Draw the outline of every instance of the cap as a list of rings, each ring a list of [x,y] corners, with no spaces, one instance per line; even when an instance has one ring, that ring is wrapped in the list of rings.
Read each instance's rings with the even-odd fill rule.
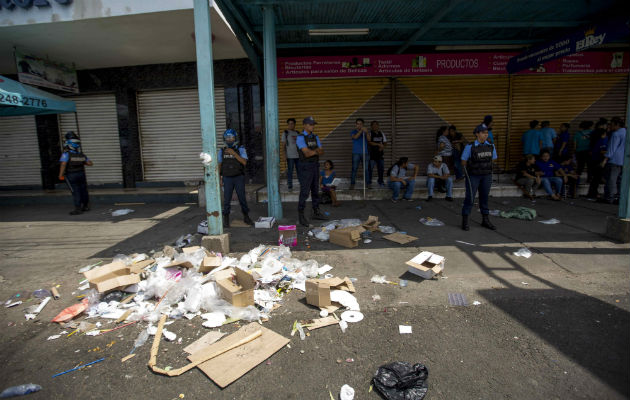
[[[303,123],[304,124],[313,124],[311,125],[317,124],[317,123],[312,116],[311,116],[304,118]]]
[[[433,157],[433,160],[436,161],[442,162],[442,156],[438,155],[437,155]]]
[[[488,131],[488,127],[484,124],[483,124],[476,126],[473,133],[478,133],[486,131]]]

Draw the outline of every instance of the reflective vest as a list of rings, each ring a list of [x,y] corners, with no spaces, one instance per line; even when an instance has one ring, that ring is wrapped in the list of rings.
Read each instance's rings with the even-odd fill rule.
[[[470,175],[486,175],[492,173],[492,169],[493,145],[484,143],[476,146],[472,143],[471,148],[471,154],[466,166],[467,170]]]
[[[86,171],[84,165],[88,158],[82,153],[68,152],[69,158],[66,167],[66,173],[82,172]]]
[[[312,133],[304,137],[307,148],[311,150],[314,150],[318,148],[317,140],[317,136]],[[318,154],[308,157],[305,156],[303,151],[298,147],[298,151],[299,157],[300,162],[307,162],[311,163],[315,162],[315,163],[319,162],[319,156]]]
[[[235,156],[227,153],[227,147],[224,147],[222,152],[221,175],[225,177],[232,177],[242,175],[244,174],[244,166],[237,160]],[[239,149],[235,149],[235,151],[239,152]]]

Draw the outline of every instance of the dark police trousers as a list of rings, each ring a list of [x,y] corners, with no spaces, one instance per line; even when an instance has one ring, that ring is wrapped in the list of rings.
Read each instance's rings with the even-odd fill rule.
[[[489,194],[492,183],[492,174],[486,174],[484,175],[470,175],[466,177],[466,193],[461,215],[470,215],[474,203],[474,199],[477,191],[479,191],[479,198],[480,210],[482,215],[489,215],[488,200]]]
[[[313,210],[317,209],[319,205],[319,162],[310,162],[304,161],[299,163],[297,170],[298,170],[298,177],[300,184],[300,190],[298,208],[299,211],[303,211],[306,205],[306,201],[310,193],[312,201],[312,206]]]
[[[89,197],[88,193],[87,186],[86,176],[84,171],[78,171],[76,172],[67,172],[65,177],[72,189],[73,200],[75,208],[79,209],[83,207],[88,206],[89,201]]]
[[[234,189],[236,191],[237,195],[243,214],[249,214],[249,209],[246,202],[245,183],[245,175],[241,174],[236,176],[230,177],[223,176],[224,201],[223,208],[223,215],[229,215],[230,213],[231,205],[230,205]]]

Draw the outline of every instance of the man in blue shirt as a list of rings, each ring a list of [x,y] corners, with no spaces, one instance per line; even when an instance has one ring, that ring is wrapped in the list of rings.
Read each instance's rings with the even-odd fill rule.
[[[368,147],[369,138],[367,136],[368,131],[366,127],[364,127],[364,120],[360,118],[355,120],[356,128],[351,132],[352,144],[352,161],[351,184],[350,189],[354,189],[359,162],[363,163],[363,170],[365,177],[365,184],[370,188],[370,177],[368,173],[369,152]]]
[[[319,137],[313,132],[316,121],[310,116],[303,119],[303,133],[297,137],[296,142],[299,156],[298,173],[298,177],[300,184],[300,190],[298,206],[299,222],[302,226],[308,227],[309,223],[304,214],[306,203],[310,193],[312,202],[313,218],[321,220],[326,219],[319,209],[319,156],[323,155],[324,153]]]
[[[549,151],[543,149],[540,159],[536,161],[536,164],[542,172],[541,179],[541,184],[546,192],[552,200],[559,201],[561,200],[559,193],[562,193],[563,179],[557,175],[562,166],[551,159]],[[556,191],[552,190],[552,184]]]
[[[541,151],[547,151],[551,154],[553,150],[555,141],[557,137],[556,131],[548,125],[550,125],[550,121],[543,121],[541,124],[541,128],[540,132],[541,134],[542,146]]]
[[[238,146],[236,130],[230,129],[225,131],[223,136],[226,147],[219,150],[218,155],[219,170],[222,180],[224,191],[223,218],[223,226],[226,228],[230,226],[229,221],[229,217],[231,206],[231,202],[234,190],[236,190],[237,195],[244,218],[244,222],[249,225],[254,225],[253,221],[249,217],[249,209],[247,204],[245,188],[245,168],[248,159],[246,150],[244,146]]]
[[[488,135],[488,127],[482,124],[473,129],[477,139],[472,143],[467,144],[463,150],[461,158],[466,174],[466,195],[462,210],[462,229],[466,231],[470,229],[468,219],[472,209],[477,191],[479,192],[479,199],[480,209],[482,216],[482,226],[495,231],[496,227],[489,221],[489,215],[488,198],[492,183],[492,171],[493,161],[497,159],[497,155],[495,146],[487,141]]]
[[[523,149],[523,154],[526,155],[531,154],[537,156],[539,156],[542,145],[542,140],[540,131],[537,129],[539,122],[536,120],[531,120],[529,126],[530,124],[530,129],[524,133],[522,137]]]
[[[60,159],[61,165],[60,164],[59,180],[67,180],[72,193],[75,208],[69,215],[78,215],[85,211],[89,211],[89,195],[87,189],[87,184],[85,170],[85,166],[92,166],[93,162],[82,152],[79,137],[72,131],[68,131],[65,136],[64,151]]]
[[[619,176],[622,172],[624,157],[626,134],[626,129],[624,126],[624,121],[619,117],[613,117],[611,120],[611,127],[613,132],[608,143],[607,149],[600,167],[604,168],[605,186],[604,201],[610,204],[618,203],[617,196],[619,192],[617,185],[617,181]]]

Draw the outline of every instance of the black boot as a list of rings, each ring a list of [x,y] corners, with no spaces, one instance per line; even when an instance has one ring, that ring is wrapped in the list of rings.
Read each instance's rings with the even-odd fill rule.
[[[223,228],[228,228],[230,227],[229,218],[229,214],[223,214],[222,221],[223,219]]]
[[[304,211],[299,211],[299,221],[300,225],[307,227],[309,226],[309,222],[306,218],[304,214]]]
[[[81,208],[78,207],[76,208],[68,214],[73,215],[78,215],[83,213],[81,212],[83,212]]]
[[[313,210],[313,218],[319,220],[327,220],[328,218],[322,214],[318,208],[314,209]]]
[[[466,231],[469,231],[470,227],[469,226],[468,219],[468,215],[462,215],[462,229]]]
[[[244,214],[244,220],[243,220],[246,224],[252,226],[250,225],[254,225],[254,223],[250,218],[248,214]]]
[[[489,217],[488,215],[482,215],[482,223],[481,225],[491,230],[496,230],[496,227],[490,222]]]
[[[87,204],[85,204],[82,208],[82,210],[83,212],[90,211],[90,207],[89,203]]]

